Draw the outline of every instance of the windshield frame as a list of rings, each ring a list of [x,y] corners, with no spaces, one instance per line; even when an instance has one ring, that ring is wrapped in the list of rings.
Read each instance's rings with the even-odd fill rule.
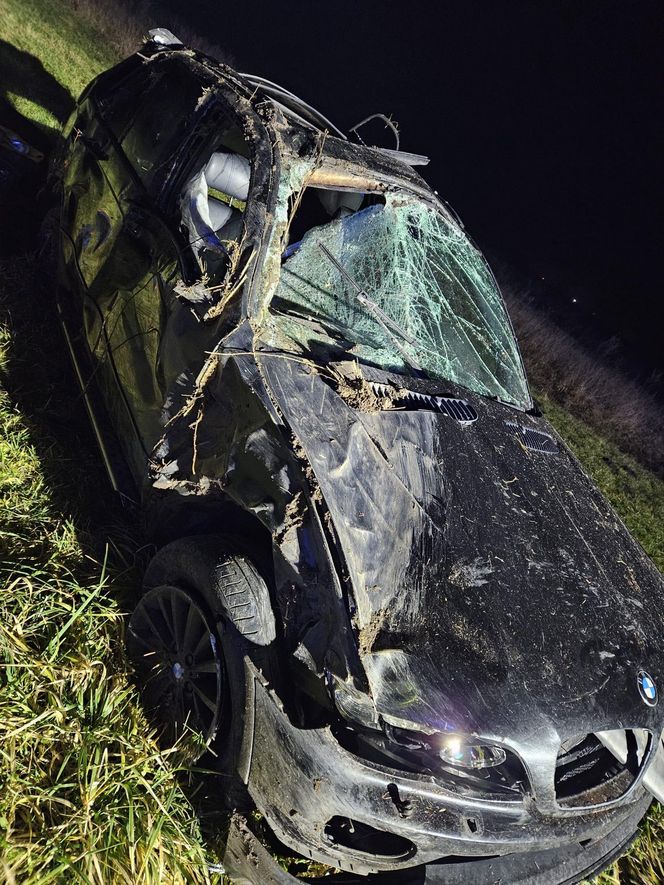
[[[470,393],[486,399],[494,399],[520,411],[528,412],[535,408],[517,336],[500,287],[486,258],[451,208],[417,175],[418,182],[372,170],[363,164],[353,165],[322,152],[317,163],[304,162],[298,157],[282,155],[282,171],[275,208],[275,222],[270,252],[271,266],[255,317],[257,323],[252,322],[256,337],[261,341],[260,350],[284,353],[288,352],[273,341],[268,342],[266,333],[270,318],[277,318],[279,311],[270,308],[277,291],[281,274],[281,258],[291,215],[299,195],[307,188],[327,190],[399,195],[422,202],[432,211],[438,214],[478,253],[494,288],[506,321],[506,332],[510,335],[523,384],[524,400],[516,402],[470,388],[454,378],[432,378],[431,382],[439,385],[445,381]],[[405,365],[403,370],[390,369],[388,374],[401,376],[406,381],[419,377]],[[409,178],[415,174],[408,168]]]

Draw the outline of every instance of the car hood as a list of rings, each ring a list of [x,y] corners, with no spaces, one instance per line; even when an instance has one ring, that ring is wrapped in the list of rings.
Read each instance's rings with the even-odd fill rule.
[[[439,730],[450,729],[501,737],[553,729],[561,737],[611,727],[645,727],[662,730],[658,709],[644,705],[637,689],[637,672],[643,667],[659,682],[664,673],[661,639],[664,626],[664,587],[659,573],[545,421],[446,384],[449,394],[463,397],[477,411],[478,419],[470,425],[431,409],[369,411],[351,406],[318,371],[298,361],[263,355],[261,363],[273,395],[312,466],[328,509],[351,583],[359,650],[377,710],[394,723]],[[530,449],[525,428],[553,436],[553,453]]]

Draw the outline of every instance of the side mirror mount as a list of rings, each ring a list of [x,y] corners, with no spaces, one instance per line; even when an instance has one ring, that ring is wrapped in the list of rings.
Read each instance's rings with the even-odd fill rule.
[[[144,39],[146,43],[150,42],[163,47],[183,47],[184,44],[168,29],[159,27],[159,28],[150,29]]]

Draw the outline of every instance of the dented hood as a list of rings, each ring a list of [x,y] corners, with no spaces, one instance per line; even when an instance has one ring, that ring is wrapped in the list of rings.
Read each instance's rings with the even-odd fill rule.
[[[475,407],[479,418],[468,426],[431,409],[367,411],[351,407],[323,377],[301,362],[264,355],[260,360],[276,401],[311,462],[333,523],[352,586],[359,651],[377,708],[387,718],[435,729],[450,728],[499,736],[553,727],[562,736],[604,727],[663,727],[657,709],[644,706],[637,689],[637,671],[643,667],[658,681],[664,676],[662,651],[664,596],[661,576],[566,449],[556,441],[554,454],[531,450],[524,442],[523,427],[555,435],[545,422],[496,402],[439,383],[433,393],[461,396]]]

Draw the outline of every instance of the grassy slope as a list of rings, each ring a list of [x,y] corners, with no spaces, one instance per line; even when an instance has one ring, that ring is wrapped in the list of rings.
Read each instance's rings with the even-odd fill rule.
[[[196,826],[171,768],[156,749],[127,682],[121,658],[121,618],[116,598],[123,582],[123,557],[116,555],[105,585],[100,581],[99,550],[90,559],[90,534],[120,536],[117,528],[102,527],[88,516],[83,485],[104,486],[94,459],[93,444],[83,429],[66,436],[50,413],[53,369],[61,358],[58,339],[52,342],[51,363],[45,369],[44,339],[16,306],[36,296],[30,256],[3,265],[0,304],[5,320],[2,333],[2,376],[12,393],[0,397],[0,551],[3,559],[0,604],[0,652],[5,665],[0,675],[0,779],[6,784],[0,796],[0,862],[9,881],[14,868],[17,881],[46,881],[46,870],[60,879],[64,865],[82,881],[205,881],[204,859]],[[543,409],[659,567],[664,570],[664,483],[543,395]],[[40,58],[45,68],[74,95],[97,73],[115,61],[96,33],[53,0],[0,0],[1,38]],[[636,848],[603,878],[603,882],[664,882],[659,853],[664,840],[664,821],[658,808],[651,814]],[[15,108],[40,123],[55,129],[56,120],[37,103],[18,97]],[[72,379],[65,374],[54,404],[62,411],[60,396],[71,398]],[[72,421],[83,420],[79,402],[70,401]],[[84,483],[61,481],[62,476],[80,477]],[[41,331],[49,337],[48,316]],[[63,511],[61,499],[75,503]]]
[[[19,49],[38,57],[45,69],[71,93],[72,97],[76,97],[93,77],[117,61],[112,52],[86,24],[73,16],[69,7],[55,0],[0,0],[0,37]],[[17,111],[47,127],[56,129],[58,125],[52,114],[39,103],[39,84],[26,84],[26,91],[36,90],[35,100],[19,95],[12,99]]]

